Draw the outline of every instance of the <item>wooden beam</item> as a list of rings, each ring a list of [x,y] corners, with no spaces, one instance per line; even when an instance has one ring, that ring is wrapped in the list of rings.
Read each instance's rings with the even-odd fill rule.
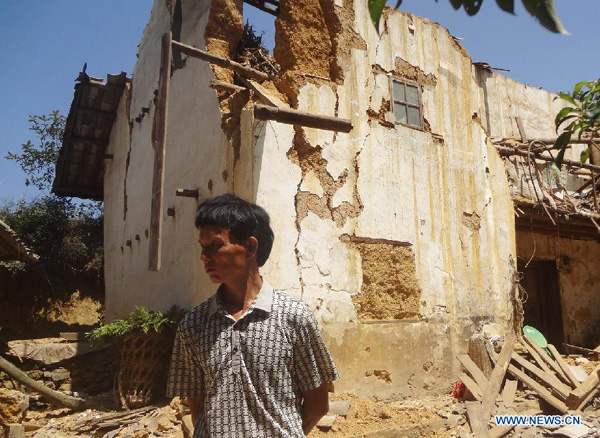
[[[548,373],[536,366],[519,355],[518,353],[514,352],[511,358],[519,365],[529,372],[535,377],[551,388],[554,388],[560,395],[563,401],[565,400],[570,392],[570,388],[565,385],[556,378],[552,373]]]
[[[148,269],[152,271],[160,271],[161,258],[162,205],[163,201],[164,171],[164,166],[167,138],[168,104],[171,67],[171,32],[163,34],[162,40],[158,92],[155,110],[152,140],[154,149],[154,164],[152,188],[152,194],[149,235],[149,254]]]
[[[231,92],[242,91],[247,90],[247,88],[240,86],[221,81],[217,80],[212,80],[210,83],[210,87],[217,90],[222,90]]]
[[[187,45],[177,41],[172,41],[172,49],[193,57],[206,61],[224,68],[230,69],[243,76],[260,81],[268,80],[272,79],[272,76],[262,72],[243,65],[231,60],[215,55],[192,46]]]
[[[528,143],[528,141],[526,133],[523,126],[521,118],[517,116],[518,117],[515,117],[518,129],[521,137],[521,141],[524,143]]]
[[[502,398],[503,404],[505,408],[509,408],[513,405],[516,393],[517,387],[517,380],[506,379],[505,382],[504,388],[502,392]]]
[[[471,358],[466,354],[457,356],[458,359],[465,368],[475,380],[479,387],[484,391],[488,384],[489,383],[487,378]]]
[[[316,115],[296,110],[278,108],[257,104],[254,107],[254,117],[259,120],[273,120],[282,123],[302,126],[333,131],[347,133],[351,131],[353,127],[351,120],[327,116]]]
[[[597,393],[600,389],[599,387],[596,387],[580,402],[577,408],[579,411],[583,410],[590,401],[595,397]]]
[[[176,196],[181,197],[188,197],[197,199],[199,196],[199,191],[196,189],[177,189],[176,192]]]
[[[535,350],[541,358],[555,373],[558,378],[568,385],[570,385],[570,381],[558,365],[550,356],[547,351],[538,346],[529,336],[525,335],[524,338],[525,342],[529,344],[529,346]]]
[[[554,357],[556,362],[571,383],[571,387],[577,387],[580,383],[576,376],[573,373],[568,364],[564,361],[562,357],[553,344],[548,344],[548,348]]]
[[[567,406],[561,401],[557,398],[552,395],[547,389],[513,365],[509,365],[509,366],[507,371],[512,375],[521,381],[527,386],[531,389],[535,391],[539,396],[556,409],[563,414],[566,414],[568,410]]]
[[[548,162],[554,162],[554,158],[543,156],[541,154],[519,150],[511,147],[501,146],[496,145],[496,149],[497,149],[501,156],[508,156],[515,155]],[[591,170],[600,171],[600,166],[592,165],[587,163],[583,164],[578,161],[568,160],[570,159],[563,159],[563,164],[571,167],[580,168],[590,169]]]
[[[458,377],[464,383],[466,387],[477,400],[481,401],[482,399],[482,394],[483,394],[481,389],[474,380],[464,373],[460,373]]]
[[[510,363],[511,355],[513,351],[516,338],[514,334],[510,333],[505,337],[505,341],[489,380],[489,383],[485,389],[483,394],[482,409],[485,420],[489,418],[495,405],[496,399],[499,393],[507,369]]]
[[[534,142],[541,143],[547,145],[554,145],[556,140],[551,138],[536,138],[534,139],[528,139],[528,143],[523,143],[519,144],[526,147],[529,142]],[[582,139],[572,138],[567,144],[591,144],[593,140],[593,142],[598,143],[600,142],[600,138],[588,139]],[[520,141],[520,139],[510,138],[501,138],[503,139],[494,142],[495,144],[499,144]]]
[[[482,404],[478,402],[466,402],[467,413],[468,417],[470,426],[475,438],[489,438],[489,432],[487,424],[486,416],[484,414]]]
[[[596,390],[600,384],[599,374],[600,372],[600,365],[591,373],[586,381],[585,381],[567,396],[566,405],[571,409],[577,409],[580,404],[588,397],[591,392]]]
[[[239,78],[242,83],[248,88],[252,90],[260,99],[265,104],[279,108],[285,108],[282,104],[269,96],[268,91],[264,89],[261,85],[256,83],[249,79]]]

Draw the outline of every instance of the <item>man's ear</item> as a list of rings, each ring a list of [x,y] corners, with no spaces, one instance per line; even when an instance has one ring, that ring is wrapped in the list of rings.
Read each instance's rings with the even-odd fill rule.
[[[246,245],[246,254],[248,258],[254,257],[257,255],[258,247],[258,241],[254,236],[250,236],[247,240]]]

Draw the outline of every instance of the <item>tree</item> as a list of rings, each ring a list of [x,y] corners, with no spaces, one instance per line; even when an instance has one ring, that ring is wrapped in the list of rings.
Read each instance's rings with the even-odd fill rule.
[[[103,214],[101,202],[76,202],[70,198],[61,198],[49,193],[55,173],[55,169],[64,131],[66,118],[56,110],[47,115],[34,115],[29,117],[30,128],[37,136],[37,140],[33,142],[29,140],[21,145],[21,153],[9,152],[5,159],[17,162],[27,176],[26,184],[36,186],[43,194],[32,200],[9,203],[0,207],[0,218],[9,224],[26,244],[32,248],[40,257],[40,264],[46,271],[59,273],[66,272],[90,273],[100,276],[102,272],[103,246]]]
[[[569,34],[563,26],[555,8],[554,0],[521,0],[526,10],[539,21],[542,26],[554,33]],[[452,6],[457,10],[462,7],[468,15],[475,15],[479,10],[484,0],[449,0]],[[387,0],[368,0],[368,5],[371,18],[377,29],[379,28],[379,21]],[[514,15],[515,0],[496,0],[497,5],[503,10]],[[396,8],[400,7],[403,0],[397,0]]]
[[[8,152],[6,159],[14,161],[18,163],[23,171],[27,176],[26,181],[26,185],[33,185],[41,191],[48,191],[51,187],[66,121],[65,117],[56,110],[47,115],[37,115],[29,116],[30,130],[36,133],[38,137],[38,143],[34,144],[29,140],[21,146],[22,150],[20,154]]]
[[[570,105],[560,110],[556,116],[555,123],[557,132],[563,124],[568,123],[564,128],[564,132],[558,137],[553,147],[560,150],[555,161],[557,166],[561,167],[564,156],[567,146],[573,135],[577,135],[580,140],[584,134],[591,139],[590,145],[586,150],[581,153],[581,162],[586,163],[592,154],[592,148],[596,148],[596,152],[600,151],[600,145],[594,142],[600,129],[600,78],[595,81],[582,81],[575,85],[572,94],[562,92],[558,94],[557,98],[564,100]],[[596,162],[593,164],[600,164]]]

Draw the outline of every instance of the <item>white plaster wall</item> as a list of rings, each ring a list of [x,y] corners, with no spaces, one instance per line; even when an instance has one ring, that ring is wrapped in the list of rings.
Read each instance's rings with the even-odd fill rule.
[[[134,75],[131,107],[132,131],[124,127],[127,122],[123,100],[119,108],[117,125],[122,127],[115,132],[108,148],[116,153],[105,176],[107,225],[106,229],[107,289],[107,319],[123,316],[138,304],[157,310],[165,310],[175,303],[187,308],[204,300],[214,292],[215,288],[203,274],[197,232],[194,226],[194,214],[199,201],[191,198],[175,197],[177,188],[198,189],[201,199],[211,196],[207,183],[212,179],[212,191],[219,194],[228,190],[222,172],[228,168],[228,150],[225,146],[226,140],[222,131],[218,99],[215,91],[208,86],[214,76],[208,64],[197,59],[188,59],[184,68],[174,71],[171,78],[170,87],[167,142],[164,169],[163,214],[161,256],[162,262],[160,272],[148,271],[149,242],[146,234],[149,229],[154,152],[151,140],[154,110],[152,98],[157,87],[161,35],[170,28],[170,14],[162,0],[154,4],[151,19],[144,32]],[[195,2],[183,1],[184,20],[181,41],[202,47],[208,15],[208,2]],[[139,122],[134,121],[143,106],[150,107],[150,113]],[[130,160],[127,172],[125,163],[127,154],[126,139],[131,138]],[[124,217],[122,197],[125,192],[127,196],[127,213]],[[175,207],[175,217],[169,217],[166,213],[168,207]],[[127,240],[133,241],[131,248],[124,245]]]

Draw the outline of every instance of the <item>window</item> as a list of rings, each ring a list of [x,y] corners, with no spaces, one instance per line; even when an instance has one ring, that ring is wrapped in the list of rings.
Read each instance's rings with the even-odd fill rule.
[[[421,129],[423,125],[422,120],[422,114],[420,94],[420,88],[415,84],[405,83],[392,78],[393,110],[396,122]]]

